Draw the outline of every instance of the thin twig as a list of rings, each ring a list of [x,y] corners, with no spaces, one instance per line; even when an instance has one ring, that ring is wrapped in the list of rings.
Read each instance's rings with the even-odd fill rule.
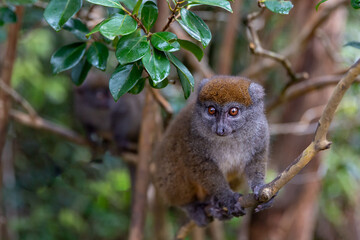
[[[319,152],[326,149],[330,148],[331,143],[326,138],[328,131],[336,110],[342,99],[345,93],[360,73],[360,60],[358,60],[349,70],[345,76],[341,80],[337,85],[324,110],[318,122],[318,127],[315,133],[315,136],[312,142],[292,164],[280,174],[279,173],[278,177],[271,182],[265,185],[260,194],[260,202],[269,200],[289,181],[301,170],[305,167],[310,160]],[[254,204],[257,204],[257,202],[254,198]]]
[[[282,51],[279,54],[287,58],[299,52],[308,45],[306,44],[311,38],[315,33],[317,28],[323,24],[332,14],[332,13],[342,5],[348,4],[348,0],[342,0],[333,4],[329,3],[323,8],[316,14],[314,18],[310,18],[307,23],[305,23],[300,33],[296,35],[296,37],[291,43],[291,44]],[[250,78],[254,78],[260,73],[262,73],[267,70],[273,67],[277,63],[269,59],[261,59],[252,65],[240,74]]]
[[[17,110],[12,109],[10,112],[10,116],[16,121],[33,128],[47,131],[55,134],[77,144],[81,145],[90,146],[90,142],[86,139],[69,129],[44,119],[38,116],[32,117],[29,115],[24,113]]]
[[[34,109],[30,104],[28,101],[27,101],[19,94],[12,88],[8,86],[5,82],[4,83],[0,77],[0,88],[10,96],[14,101],[18,103],[28,112],[30,117],[34,119],[37,115],[36,111]]]
[[[261,16],[261,15],[264,11],[264,7],[260,11],[253,13],[249,14],[244,21],[245,24],[249,31],[250,35],[249,43],[249,47],[252,53],[255,55],[266,57],[274,60],[280,63],[284,67],[291,79],[286,86],[285,89],[295,82],[297,82],[300,80],[308,78],[308,74],[306,73],[295,73],[295,72],[292,68],[290,61],[284,56],[278,53],[268,50],[264,49],[261,45],[261,42],[257,33],[257,30],[252,26],[252,22],[256,19]]]
[[[171,116],[173,115],[173,111],[172,107],[168,101],[162,96],[159,90],[152,88],[151,87],[151,92],[153,96],[155,99],[166,112],[167,114]]]
[[[163,28],[162,31],[166,31],[168,29],[170,25],[178,16],[176,16],[176,14],[178,10],[179,3],[178,1],[172,10],[170,7],[170,9],[172,12],[169,18],[168,17],[168,22],[166,24]]]
[[[279,96],[275,99],[267,104],[266,108],[266,112],[268,113],[272,111],[283,103],[294,99],[314,91],[317,90],[330,86],[338,84],[342,77],[342,75],[329,75],[325,76],[309,79],[305,81],[297,83],[298,84],[294,85],[290,88],[283,94]],[[358,78],[354,80],[356,81],[354,82],[360,83],[360,79]]]

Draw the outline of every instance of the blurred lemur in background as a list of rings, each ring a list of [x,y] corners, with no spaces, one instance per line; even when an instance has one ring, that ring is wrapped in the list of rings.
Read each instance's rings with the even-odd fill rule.
[[[141,120],[143,103],[144,99],[143,94],[136,95],[126,94],[120,98],[116,103],[110,93],[108,86],[108,81],[109,77],[103,72],[93,70],[88,73],[87,78],[83,84],[75,89],[74,106],[75,110],[75,114],[85,128],[88,137],[92,142],[109,147],[113,143],[117,153],[128,152],[136,152]]]

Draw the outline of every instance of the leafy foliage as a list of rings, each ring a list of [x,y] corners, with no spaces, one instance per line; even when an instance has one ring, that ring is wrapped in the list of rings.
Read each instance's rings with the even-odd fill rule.
[[[16,15],[12,10],[7,7],[4,7],[0,8],[0,26],[4,25],[6,23],[11,23],[16,22]]]
[[[360,9],[360,0],[351,0],[351,6],[355,9]]]
[[[350,42],[349,42],[344,45],[345,47],[348,46],[353,47],[359,49],[360,49],[360,42],[352,41]]]
[[[78,12],[82,5],[82,0],[51,0],[44,12],[44,17],[45,19],[54,30],[59,31],[68,20],[77,12]]]
[[[316,7],[316,11],[317,11],[320,5],[325,2],[329,0],[322,0],[316,5],[315,9]]]
[[[105,71],[109,51],[104,48],[111,49],[111,46],[116,44],[115,54],[120,64],[113,74],[110,80],[110,90],[115,100],[136,86],[142,72],[145,68],[151,86],[156,88],[170,73],[170,60],[177,70],[186,99],[190,94],[193,88],[193,78],[190,72],[175,56],[166,53],[178,51],[182,48],[191,52],[200,61],[203,56],[203,51],[194,43],[184,40],[179,40],[175,34],[167,31],[151,33],[151,30],[157,20],[158,10],[156,3],[149,1],[144,1],[121,0],[117,1],[107,0],[86,0],[90,3],[120,10],[96,25],[90,32],[79,19],[70,18],[79,10],[82,4],[81,0],[72,1],[71,3],[66,0],[57,1],[51,0],[44,13],[44,17],[57,32],[62,28],[71,32],[79,39],[86,42],[91,40],[93,34],[100,33],[104,38],[89,45],[88,50],[84,48],[85,44],[77,43],[69,46],[65,46],[54,53],[51,63],[55,73],[67,70],[76,67],[73,71],[72,78],[75,84],[81,84],[90,68],[88,64]],[[176,4],[173,10],[173,16],[190,36],[201,43],[204,48],[208,46],[212,37],[209,29],[205,22],[189,9],[193,6],[200,5],[205,5],[219,7],[231,12],[232,10],[229,1],[219,0],[191,0]],[[119,77],[119,72],[126,73],[126,77]],[[131,64],[140,60],[143,65]],[[141,83],[137,89],[143,89]],[[85,54],[86,61],[82,60]],[[110,45],[108,40],[113,41]],[[175,17],[177,13],[181,14]]]
[[[289,14],[289,11],[293,8],[293,4],[289,1],[285,1],[281,0],[280,1],[276,0],[267,0],[265,1],[264,2],[265,6],[271,11],[276,13],[283,14]]]

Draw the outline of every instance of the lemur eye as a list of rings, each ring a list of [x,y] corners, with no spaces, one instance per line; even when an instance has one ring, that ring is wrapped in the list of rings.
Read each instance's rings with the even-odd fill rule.
[[[209,107],[208,108],[208,112],[210,115],[214,115],[216,111],[215,107],[211,106]]]
[[[239,110],[238,108],[234,107],[229,110],[229,114],[232,116],[236,116],[238,114]]]

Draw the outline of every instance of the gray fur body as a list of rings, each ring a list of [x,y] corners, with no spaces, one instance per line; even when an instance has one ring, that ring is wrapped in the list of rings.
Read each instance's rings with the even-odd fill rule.
[[[263,184],[265,173],[269,139],[268,126],[263,107],[263,90],[261,86],[255,83],[251,83],[248,89],[253,103],[247,107],[237,102],[228,102],[224,104],[219,104],[215,102],[199,101],[197,95],[193,98],[170,125],[154,153],[153,160],[155,168],[154,179],[157,187],[171,205],[181,206],[198,225],[206,225],[209,220],[204,211],[204,205],[212,205],[212,216],[221,219],[226,219],[244,214],[237,201],[239,195],[231,190],[228,181],[239,176],[245,172],[250,186],[253,190]],[[228,115],[229,109],[233,107],[239,108],[239,113],[235,117]],[[216,116],[209,115],[207,108],[213,105],[217,111]],[[204,80],[199,87],[199,92],[208,80]],[[227,209],[227,213],[222,212],[223,207]]]

